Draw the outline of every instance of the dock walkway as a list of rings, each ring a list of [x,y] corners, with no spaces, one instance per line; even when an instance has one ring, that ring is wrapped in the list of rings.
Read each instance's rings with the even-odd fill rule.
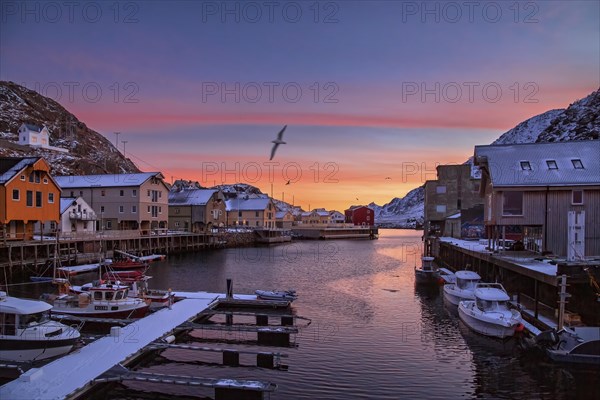
[[[42,367],[29,370],[19,378],[0,387],[0,399],[22,400],[39,399],[61,399],[79,395],[90,388],[91,382],[120,363],[124,363],[144,350],[145,347],[152,344],[182,324],[193,319],[212,304],[217,298],[226,297],[222,294],[203,292],[179,292],[179,296],[187,298],[172,305],[170,309],[166,308],[121,328],[113,328],[111,334]],[[255,296],[236,295],[235,298],[250,298]]]

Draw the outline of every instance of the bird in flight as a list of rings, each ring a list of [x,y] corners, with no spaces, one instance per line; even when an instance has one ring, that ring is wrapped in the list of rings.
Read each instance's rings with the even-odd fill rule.
[[[283,141],[282,138],[284,132],[287,127],[287,125],[286,124],[278,134],[276,139],[271,142],[274,143],[271,152],[270,160],[272,160],[279,145],[281,144],[285,144],[287,143]]]
[[[391,177],[387,177],[384,179],[388,180],[391,180]]]
[[[291,182],[291,180],[288,180],[286,184],[287,185],[289,185]]]

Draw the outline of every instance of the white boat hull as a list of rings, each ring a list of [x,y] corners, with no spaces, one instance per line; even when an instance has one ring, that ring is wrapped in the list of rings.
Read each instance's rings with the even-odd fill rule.
[[[471,301],[461,301],[458,307],[459,317],[469,328],[478,333],[488,336],[502,339],[513,336],[517,328],[521,321],[517,319],[503,319],[503,320],[491,318],[486,315],[482,315],[476,310],[473,309],[476,307],[469,307],[475,302]]]
[[[448,302],[456,306],[459,306],[460,301],[467,300],[473,300],[475,299],[473,291],[457,290],[454,284],[446,284],[443,289],[444,295],[444,299]]]
[[[13,350],[7,349],[0,349],[0,360],[19,362],[26,362],[36,360],[41,360],[56,357],[68,353],[72,349],[74,344],[73,344],[63,346],[46,348],[22,349]],[[39,346],[43,346],[43,343],[38,343]]]

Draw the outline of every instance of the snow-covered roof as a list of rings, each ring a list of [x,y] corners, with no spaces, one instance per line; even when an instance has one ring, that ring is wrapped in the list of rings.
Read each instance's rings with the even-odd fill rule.
[[[42,131],[44,127],[33,124],[27,123],[22,124],[29,130],[31,131],[38,132],[38,133]]]
[[[561,186],[600,185],[600,140],[586,140],[563,142],[503,145],[475,146],[475,158],[477,166],[486,164],[494,187],[544,186]],[[576,168],[574,164],[579,162],[573,160],[579,160],[584,168]]]
[[[445,218],[448,219],[457,219],[461,218],[461,212],[457,212],[453,214]]]
[[[316,215],[317,214],[322,217],[327,217],[329,216],[329,212],[325,211],[316,211]]]
[[[235,210],[246,211],[261,211],[266,210],[271,201],[270,198],[256,198],[244,199],[239,197],[235,199],[231,199],[226,201],[226,207],[227,211]]]
[[[0,184],[4,184],[11,180],[14,176],[26,167],[32,165],[40,159],[40,157],[27,157],[23,158],[13,157],[0,157]]]
[[[60,198],[60,214],[62,215],[76,200],[76,198],[69,197],[67,198]]]
[[[183,189],[185,190],[178,191],[174,190],[169,192],[169,205],[206,205],[207,203],[214,194],[219,191],[212,189]]]
[[[55,179],[58,184],[62,189],[77,188],[110,187],[122,187],[139,186],[152,177],[163,178],[162,174],[159,172],[149,172],[145,173],[110,174],[96,175],[82,175],[56,176]]]
[[[477,287],[474,292],[475,297],[482,300],[493,301],[507,301],[511,299],[506,292],[499,288],[493,287]]]
[[[480,280],[481,278],[477,273],[473,271],[461,270],[462,271],[457,271],[455,274],[456,278],[466,280]]]
[[[7,296],[5,297],[0,297],[0,313],[23,314],[33,314],[43,312],[51,309],[53,307],[51,305],[45,302],[38,300],[23,299],[14,297]]]
[[[284,218],[286,214],[290,213],[291,214],[289,211],[279,211],[277,212],[276,213],[276,219],[282,219]]]
[[[302,212],[301,215],[303,217],[307,217],[311,215],[313,213],[311,212]]]

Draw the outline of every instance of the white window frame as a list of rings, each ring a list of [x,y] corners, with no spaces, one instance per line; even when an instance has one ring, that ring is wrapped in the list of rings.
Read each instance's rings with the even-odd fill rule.
[[[13,201],[20,201],[20,189],[13,189],[13,191],[11,197]],[[15,191],[17,194],[17,198],[14,198]]]
[[[571,195],[571,204],[574,205],[583,205],[584,203],[584,191],[579,189],[574,189],[576,190],[572,190]],[[575,192],[580,192],[581,194],[581,202],[576,203],[574,200],[574,196]]]

